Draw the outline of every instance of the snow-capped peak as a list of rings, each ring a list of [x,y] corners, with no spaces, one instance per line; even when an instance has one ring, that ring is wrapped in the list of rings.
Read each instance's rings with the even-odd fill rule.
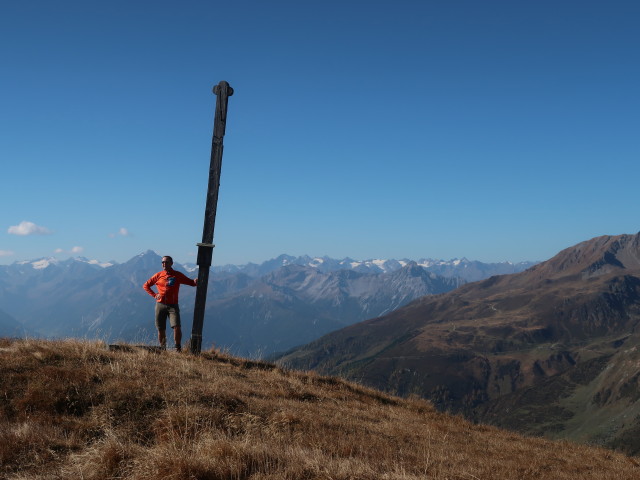
[[[41,270],[39,269],[44,269],[53,264],[55,264],[59,263],[57,259],[53,257],[48,257],[50,258],[44,258],[31,262],[30,262],[34,269]]]
[[[82,257],[77,257],[75,260],[86,263],[91,265],[95,265],[104,268],[106,268],[114,265],[114,263],[108,262],[100,262],[99,260],[93,259],[90,260],[86,258]]]

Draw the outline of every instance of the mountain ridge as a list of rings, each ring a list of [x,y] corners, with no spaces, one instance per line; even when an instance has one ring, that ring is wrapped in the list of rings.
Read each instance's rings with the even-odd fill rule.
[[[512,273],[524,270],[538,263],[537,261],[510,262],[482,262],[465,258],[454,258],[449,260],[426,258],[415,260],[404,258],[399,260],[393,259],[378,259],[356,260],[346,257],[342,259],[335,259],[327,256],[319,257],[304,255],[298,257],[282,254],[277,257],[265,261],[260,264],[250,263],[239,265],[230,264],[224,265],[212,265],[211,270],[212,274],[229,273],[243,273],[253,277],[260,277],[285,266],[292,265],[309,266],[325,273],[340,270],[355,270],[364,273],[387,273],[398,270],[410,263],[415,263],[429,271],[443,276],[450,277],[458,276],[466,281],[473,281],[493,275],[500,274]],[[84,257],[71,257],[65,260],[60,260],[55,257],[42,257],[37,259],[17,261],[8,265],[0,265],[0,269],[7,268],[25,267],[31,265],[33,269],[40,270],[52,266],[68,267],[76,262],[87,264],[99,268],[108,268],[117,266],[122,264],[114,261],[105,262]],[[144,257],[160,257],[157,253],[151,250],[147,250],[122,263],[128,263]],[[176,262],[176,266],[190,273],[197,271],[197,264]]]
[[[262,357],[306,343],[334,329],[384,314],[419,297],[453,289],[465,282],[449,272],[449,276],[442,276],[411,261],[376,261],[367,266],[350,259],[346,262],[326,258],[321,262],[308,256],[296,257],[283,255],[262,264],[245,269],[213,272],[210,276],[204,333],[204,345],[213,343],[240,355]],[[159,255],[149,249],[123,263],[103,262],[80,257],[61,260],[46,258],[0,266],[0,308],[7,314],[6,321],[0,322],[0,335],[21,336],[23,332],[30,336],[96,338],[111,342],[120,340],[154,343],[156,336],[153,325],[152,302],[140,285],[161,268]],[[184,286],[180,291],[184,335],[190,332],[195,290]],[[466,260],[452,262],[436,262],[449,268],[478,265]],[[177,262],[175,268],[193,277],[195,273]],[[484,263],[481,268],[467,267],[475,272],[495,267]],[[524,268],[499,264],[496,268]]]
[[[314,369],[324,374],[339,375],[399,395],[418,394],[433,401],[438,408],[458,412],[480,421],[488,421],[529,433],[544,434],[557,438],[576,436],[585,441],[595,441],[636,452],[640,451],[640,444],[631,432],[640,431],[640,402],[624,403],[627,399],[606,375],[607,369],[623,367],[631,383],[625,388],[640,391],[640,369],[629,361],[640,357],[640,235],[600,236],[565,249],[552,258],[520,273],[493,277],[464,285],[454,291],[418,299],[384,316],[362,322],[331,333],[281,357],[279,361],[294,368]],[[628,417],[625,422],[620,417],[599,419],[586,417],[585,410],[597,410],[603,398],[616,399],[610,410],[620,409]],[[526,391],[535,398],[544,399],[544,386],[564,385],[549,402],[521,404],[524,398],[519,392]],[[576,419],[583,419],[583,433],[579,434],[580,425]]]
[[[408,260],[402,265],[398,261],[373,262],[376,272],[352,260],[345,262],[325,258],[322,262],[307,256],[297,257],[283,255],[258,266],[251,265],[247,268],[213,272],[210,276],[204,335],[205,344],[215,343],[237,354],[248,356],[263,356],[306,343],[334,329],[386,313],[420,296],[447,291],[464,282],[455,276],[443,277]],[[100,338],[106,341],[122,340],[154,343],[156,336],[153,326],[152,303],[141,287],[142,283],[160,268],[160,256],[149,249],[123,263],[105,262],[80,257],[61,260],[46,258],[0,266],[0,307],[11,319],[0,323],[0,334],[15,336],[16,328],[10,326],[15,319],[29,334],[57,338],[63,337]],[[181,305],[184,333],[189,334],[195,290],[185,287],[181,289]],[[175,267],[193,277],[195,273],[177,262]],[[300,277],[305,283],[296,284],[296,276]],[[492,265],[486,264],[481,268],[492,269]],[[458,266],[468,263],[455,261]]]

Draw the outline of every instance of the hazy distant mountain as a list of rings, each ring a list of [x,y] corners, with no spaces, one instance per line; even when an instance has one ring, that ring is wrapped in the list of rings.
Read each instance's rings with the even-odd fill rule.
[[[346,258],[338,260],[327,257],[311,257],[307,255],[296,257],[284,254],[259,265],[251,263],[244,265],[228,265],[211,267],[214,273],[224,272],[231,273],[241,272],[253,277],[260,277],[283,267],[290,265],[308,266],[325,273],[343,270],[353,270],[363,273],[389,273],[400,269],[410,263],[415,263],[426,270],[447,277],[456,277],[468,281],[475,281],[495,275],[515,273],[523,271],[537,263],[528,261],[516,263],[507,262],[495,263],[484,263],[465,259],[437,260],[425,258],[416,261],[405,259],[398,260],[392,259],[372,259],[361,261]],[[193,272],[198,266],[194,264],[186,264],[184,267]]]
[[[0,337],[7,337],[12,338],[23,337],[26,333],[24,327],[14,318],[5,312],[0,309]]]
[[[639,234],[596,238],[566,249],[553,258],[521,273],[494,277],[464,286],[443,295],[423,297],[382,317],[362,322],[332,333],[286,355],[280,360],[293,368],[312,369],[357,380],[371,386],[403,395],[418,394],[431,399],[440,409],[461,412],[475,419],[529,433],[598,443],[621,448],[633,453],[640,452],[640,239]]]
[[[488,278],[492,276],[518,273],[523,271],[538,263],[529,261],[516,263],[507,262],[495,263],[485,263],[477,261],[471,261],[465,258],[447,261],[428,259],[421,259],[416,262],[429,271],[445,277],[458,277],[463,279],[468,282],[472,282]]]
[[[215,267],[210,278],[203,342],[205,346],[214,343],[235,353],[254,356],[281,351],[310,341],[335,329],[387,313],[421,296],[448,291],[465,282],[454,274],[471,272],[466,261],[434,262],[425,268],[413,261],[379,260],[357,261],[282,255],[259,265]],[[62,261],[46,258],[0,266],[0,308],[30,332],[49,337],[71,336],[154,343],[156,335],[153,324],[153,300],[141,288],[142,283],[161,268],[159,255],[149,250],[122,264],[77,258]],[[190,335],[195,289],[182,286],[180,295],[185,338]],[[506,268],[524,268],[524,264],[479,264],[484,273]],[[197,266],[176,264],[176,269],[197,277]],[[445,269],[446,277],[433,273],[436,268]]]
[[[323,272],[311,267],[292,264],[281,268],[252,282],[244,289],[209,303],[205,323],[205,338],[216,338],[216,343],[226,345],[234,352],[245,355],[260,356],[287,349],[305,343],[333,330],[388,312],[424,295],[442,293],[457,287],[461,280],[442,277],[428,272],[413,263],[395,271],[381,274],[363,273],[353,270],[341,270],[330,272]]]

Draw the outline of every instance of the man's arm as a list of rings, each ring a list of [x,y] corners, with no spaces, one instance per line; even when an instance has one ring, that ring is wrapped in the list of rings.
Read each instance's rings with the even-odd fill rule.
[[[197,286],[197,277],[196,279],[192,279],[188,277],[180,272],[176,272],[179,274],[179,280],[181,284],[183,284],[191,286]]]
[[[155,284],[157,280],[157,275],[158,274],[154,275],[143,284],[143,288],[147,293],[155,298],[157,297],[157,293],[152,290],[151,286],[155,285]]]

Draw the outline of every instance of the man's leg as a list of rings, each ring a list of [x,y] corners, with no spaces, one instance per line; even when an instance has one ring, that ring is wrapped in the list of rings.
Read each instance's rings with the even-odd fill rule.
[[[155,312],[155,321],[156,327],[158,331],[158,340],[161,348],[166,350],[166,321],[168,313],[166,305],[160,303],[156,303]]]
[[[181,328],[179,325],[175,327],[173,327],[174,334],[174,338],[176,349],[176,350],[180,351],[181,349],[181,343],[182,335]]]
[[[166,330],[158,330],[158,340],[161,347],[161,348],[166,349]]]
[[[181,351],[181,341],[182,337],[181,326],[180,310],[178,305],[172,305],[169,309],[169,313],[170,325],[174,332],[175,347],[177,351]]]

